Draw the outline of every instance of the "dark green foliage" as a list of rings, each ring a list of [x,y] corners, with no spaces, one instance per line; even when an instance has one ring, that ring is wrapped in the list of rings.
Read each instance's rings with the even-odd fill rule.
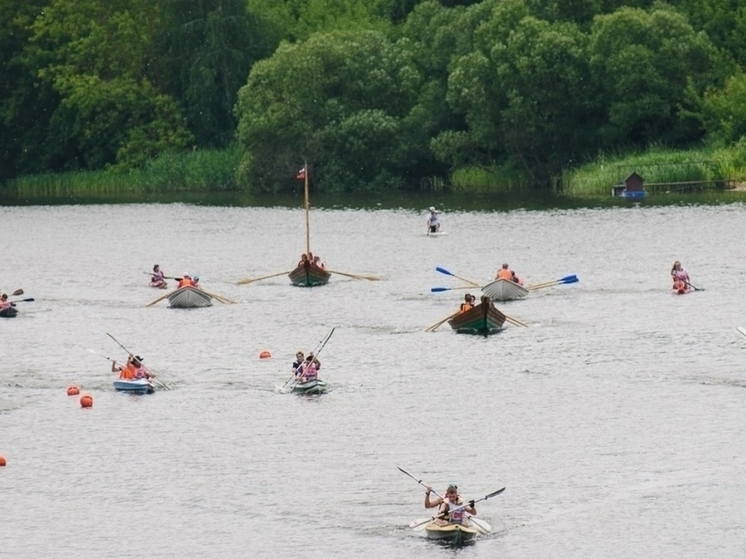
[[[238,135],[242,161],[237,179],[243,187],[268,191],[298,189],[294,175],[306,159],[311,165],[314,188],[351,191],[442,184],[456,168],[480,170],[460,175],[462,179],[490,169],[517,170],[535,185],[546,186],[562,173],[599,153],[653,145],[686,146],[704,140],[716,145],[745,144],[746,3],[736,0],[387,0],[0,0],[0,180],[21,174],[88,169],[125,170],[182,161],[169,154],[230,145]]]

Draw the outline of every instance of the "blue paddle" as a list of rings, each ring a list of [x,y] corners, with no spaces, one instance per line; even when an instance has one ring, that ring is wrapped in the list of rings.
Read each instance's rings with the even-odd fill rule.
[[[454,277],[472,285],[476,287],[480,287],[480,284],[471,280],[461,277],[441,267],[436,267],[436,271],[440,273]]]
[[[528,290],[533,290],[556,285],[565,284],[575,283],[579,281],[576,275],[569,275],[564,277],[557,280],[542,283],[527,287]]]
[[[472,289],[474,287],[472,286],[468,286],[464,287],[457,287],[453,288],[445,287],[435,287],[431,288],[431,292],[433,292],[433,293],[446,291],[453,290]]]

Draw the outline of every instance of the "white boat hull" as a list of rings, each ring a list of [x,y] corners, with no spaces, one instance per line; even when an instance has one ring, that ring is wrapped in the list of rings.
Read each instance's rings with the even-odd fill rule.
[[[495,301],[509,301],[523,299],[527,296],[528,290],[515,282],[504,279],[498,279],[486,285],[482,288],[482,292],[492,300]]]
[[[142,378],[144,379],[134,379],[130,380],[124,379],[118,379],[113,382],[115,390],[125,392],[141,394],[145,394],[154,392],[154,388],[150,380]]]
[[[168,296],[170,307],[175,308],[196,308],[212,306],[212,297],[203,291],[195,287],[187,286],[178,289]]]

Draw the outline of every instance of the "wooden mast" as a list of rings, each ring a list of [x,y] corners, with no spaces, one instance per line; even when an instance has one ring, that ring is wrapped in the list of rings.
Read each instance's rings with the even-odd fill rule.
[[[310,235],[309,202],[309,194],[308,171],[307,162],[304,161],[304,194],[305,202],[306,224],[306,254],[310,257]]]

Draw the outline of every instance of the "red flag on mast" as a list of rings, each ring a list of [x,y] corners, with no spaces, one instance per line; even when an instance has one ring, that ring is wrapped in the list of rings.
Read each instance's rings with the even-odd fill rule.
[[[296,175],[296,179],[302,180],[305,179],[305,172],[306,174],[305,165],[304,167],[300,169]]]

